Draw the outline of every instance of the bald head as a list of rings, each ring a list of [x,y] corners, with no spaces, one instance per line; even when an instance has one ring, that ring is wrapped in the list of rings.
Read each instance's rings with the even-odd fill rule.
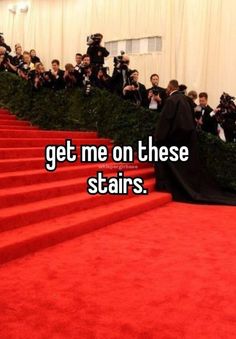
[[[179,89],[179,85],[177,80],[171,80],[168,85],[167,90],[168,94],[170,94],[170,93]]]
[[[123,56],[123,62],[124,62],[128,64],[130,61],[129,56],[125,54]]]

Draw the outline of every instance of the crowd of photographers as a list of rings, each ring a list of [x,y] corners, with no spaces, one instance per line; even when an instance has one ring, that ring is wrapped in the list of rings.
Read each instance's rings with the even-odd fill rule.
[[[35,90],[45,87],[57,90],[68,88],[78,87],[83,88],[85,95],[90,95],[93,87],[109,90],[123,98],[132,101],[137,107],[142,106],[150,109],[150,111],[161,111],[168,94],[167,90],[159,86],[159,76],[153,73],[150,78],[151,86],[148,90],[144,85],[139,82],[139,72],[129,68],[130,61],[129,58],[123,51],[121,55],[114,58],[114,69],[112,75],[109,75],[106,67],[104,67],[104,60],[109,54],[106,48],[102,47],[101,43],[103,36],[100,34],[95,34],[87,38],[88,49],[86,54],[77,53],[75,57],[75,66],[69,63],[65,65],[65,70],[61,70],[59,60],[55,59],[51,61],[51,68],[48,72],[33,48],[30,52],[23,52],[21,44],[15,44],[15,55],[12,57],[11,48],[5,42],[2,34],[0,34],[0,72],[12,72],[17,74],[22,78],[30,82]],[[214,135],[220,135],[222,139],[232,142],[236,142],[236,107],[234,103],[234,98],[225,93],[221,96],[219,105],[214,111],[208,104],[208,97],[207,93],[203,92],[198,95],[194,90],[187,93],[187,87],[184,85],[179,85],[179,91],[183,93],[191,106],[194,118],[196,123],[196,127]],[[199,101],[198,105],[196,102],[197,98]]]

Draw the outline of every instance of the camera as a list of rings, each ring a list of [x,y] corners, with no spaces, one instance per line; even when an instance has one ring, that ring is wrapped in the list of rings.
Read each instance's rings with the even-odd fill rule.
[[[92,45],[96,45],[99,46],[103,38],[103,35],[99,33],[95,33],[97,34],[93,34],[87,37],[87,45],[92,46]]]
[[[90,80],[86,77],[84,81],[85,95],[88,96],[91,94],[91,84]]]
[[[121,51],[119,56],[114,57],[113,59],[114,67],[118,68],[118,67],[122,69],[127,69],[128,67],[128,61],[124,60],[123,55],[124,57],[125,53],[124,51]]]
[[[24,75],[28,75],[31,69],[30,68],[27,64],[23,63],[21,64],[20,64],[18,68]]]
[[[157,96],[159,93],[158,87],[157,86],[153,86],[152,91],[153,95]]]
[[[131,80],[130,85],[135,86],[133,87],[137,89],[139,86],[137,81]]]

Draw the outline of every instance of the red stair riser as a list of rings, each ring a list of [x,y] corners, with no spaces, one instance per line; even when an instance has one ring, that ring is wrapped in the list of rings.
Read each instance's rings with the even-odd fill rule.
[[[74,212],[78,212],[87,209],[93,208],[103,204],[108,204],[112,202],[131,198],[134,194],[130,193],[127,195],[113,195],[115,196],[107,195],[94,195],[92,196],[88,194],[86,199],[78,203],[75,201],[67,203],[65,202],[63,205],[46,208],[35,211],[29,211],[25,213],[21,213],[7,217],[7,218],[3,217],[1,218],[0,233],[9,230],[29,225],[38,222],[57,217],[66,215]],[[154,183],[149,189],[150,192],[154,190]]]
[[[55,138],[60,139],[58,138],[71,139],[75,138],[88,139],[93,139],[97,138],[97,134],[94,132],[86,132],[66,131],[52,131],[32,130],[26,130],[22,133],[21,131],[14,130],[16,131],[9,130],[8,131],[6,127],[6,130],[0,130],[0,139],[3,138],[31,138],[29,139],[36,138]]]
[[[9,115],[0,113],[0,122],[1,124],[1,120],[17,120],[16,116],[12,115]]]
[[[34,147],[30,148],[0,148],[0,162],[2,158],[2,160],[11,159],[20,159],[25,158],[23,159],[38,157],[36,158],[44,157],[45,149],[45,147],[33,148]],[[77,147],[77,151],[76,149],[78,156],[80,153],[80,147]],[[109,153],[111,152],[112,146],[111,144],[110,146],[108,146]]]
[[[0,148],[12,148],[14,147],[19,148],[28,147],[26,148],[33,147],[45,147],[48,145],[65,145],[65,138],[34,138],[22,139],[24,138],[14,139],[0,138]],[[105,145],[111,145],[111,141],[108,139],[72,139],[73,145],[77,145],[77,149],[80,145],[96,145],[98,146],[102,144]]]
[[[89,176],[93,175],[98,171],[103,171],[103,173],[108,173],[120,170],[128,170],[126,165],[123,168],[121,163],[113,165],[102,168],[100,164],[98,164],[95,166],[87,167],[86,164],[83,166],[72,166],[64,167],[64,171],[57,170],[53,172],[48,172],[45,170],[40,171],[40,173],[28,172],[25,176],[23,171],[18,173],[20,174],[16,176],[14,175],[11,176],[11,171],[8,176],[4,174],[4,180],[0,177],[0,188],[7,188],[33,184],[47,182],[62,180],[71,179],[85,176]],[[150,164],[142,163],[137,164],[132,164],[129,166],[132,170],[136,168],[145,168],[150,167]]]
[[[14,259],[24,256],[28,254],[57,244],[91,232],[116,222],[121,221],[128,218],[147,211],[161,206],[169,202],[170,202],[170,198],[167,196],[159,200],[160,201],[155,200],[148,204],[148,207],[144,204],[135,208],[120,211],[115,213],[111,213],[108,219],[108,216],[103,216],[96,218],[91,224],[91,221],[84,222],[80,224],[78,220],[78,225],[74,225],[69,228],[60,229],[51,233],[47,233],[40,236],[36,236],[27,241],[15,243],[6,247],[0,248],[0,265]]]
[[[79,183],[80,184],[74,183],[69,183],[66,185],[54,187],[49,187],[42,189],[39,186],[38,190],[30,191],[25,194],[18,192],[14,194],[10,194],[0,195],[0,209],[24,204],[42,200],[44,199],[48,199],[74,193],[85,192],[87,187],[87,181],[84,177],[84,181]],[[147,179],[153,177],[153,171],[149,171],[142,174],[142,179]],[[115,173],[109,173],[106,177],[111,177]],[[135,177],[135,174],[131,175],[128,176]],[[125,172],[128,173],[130,172]]]
[[[30,126],[31,124],[30,122],[18,120],[8,120],[6,116],[6,119],[1,119],[0,122],[1,125],[5,125],[5,126],[13,124],[13,125],[26,126]]]

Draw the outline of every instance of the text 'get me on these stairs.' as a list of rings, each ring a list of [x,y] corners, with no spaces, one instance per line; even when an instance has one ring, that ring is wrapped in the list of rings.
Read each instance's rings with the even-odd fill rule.
[[[96,132],[49,131],[41,130],[36,127],[32,127],[29,122],[17,120],[16,116],[4,109],[0,109],[0,264],[19,257],[73,238],[108,225],[115,222],[120,221],[170,202],[171,194],[155,192],[154,168],[149,164],[134,162],[129,166],[125,165],[123,171],[131,177],[142,177],[145,181],[144,187],[150,191],[148,195],[135,195],[131,192],[127,195],[89,195],[86,190],[88,176],[95,176],[100,167],[99,163],[92,163],[82,164],[78,161],[74,163],[65,162],[60,164],[55,172],[46,172],[44,158],[45,148],[48,144],[65,145],[65,139],[70,138],[77,147],[77,153],[81,144],[106,145],[111,149],[113,144],[110,139],[98,138]],[[106,177],[116,176],[120,164],[116,164],[109,161],[102,169]]]

